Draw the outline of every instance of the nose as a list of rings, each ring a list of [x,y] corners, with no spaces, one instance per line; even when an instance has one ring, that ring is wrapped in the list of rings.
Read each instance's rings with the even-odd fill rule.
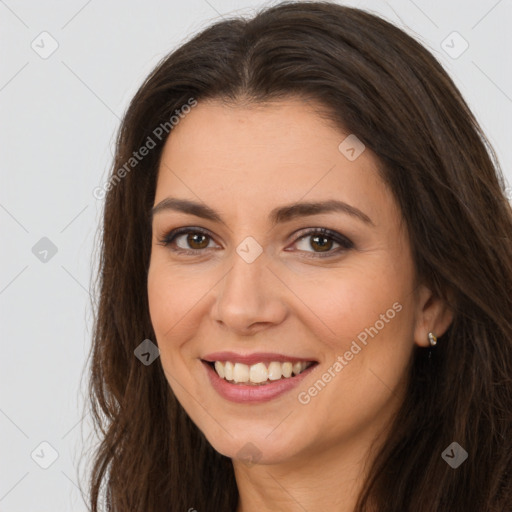
[[[212,310],[213,320],[230,330],[241,336],[254,334],[260,331],[279,324],[285,319],[287,312],[285,300],[286,287],[275,274],[275,270],[270,269],[265,253],[261,254],[257,259],[250,263],[247,262],[233,250],[232,266],[219,285],[217,298]]]

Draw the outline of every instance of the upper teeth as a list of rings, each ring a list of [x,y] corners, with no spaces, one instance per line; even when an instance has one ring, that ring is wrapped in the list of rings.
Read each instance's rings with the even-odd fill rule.
[[[286,378],[299,374],[307,368],[310,364],[307,362],[297,362],[292,364],[291,362],[269,362],[268,367],[262,362],[250,366],[242,363],[233,363],[229,361],[224,362],[215,361],[215,370],[220,377],[236,383],[248,382],[257,384],[265,382],[268,380],[278,380],[283,377]]]

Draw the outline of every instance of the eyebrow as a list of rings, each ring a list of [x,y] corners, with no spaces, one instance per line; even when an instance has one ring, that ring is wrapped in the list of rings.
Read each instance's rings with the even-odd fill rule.
[[[370,225],[375,226],[372,220],[363,212],[357,208],[339,200],[328,200],[319,202],[300,202],[275,208],[270,212],[269,217],[272,225],[287,222],[299,217],[310,216],[324,213],[341,212],[352,216]],[[152,208],[149,213],[150,223],[153,219],[154,215],[167,210],[175,211],[193,215],[205,219],[215,222],[225,223],[220,214],[206,205],[191,200],[168,197]]]

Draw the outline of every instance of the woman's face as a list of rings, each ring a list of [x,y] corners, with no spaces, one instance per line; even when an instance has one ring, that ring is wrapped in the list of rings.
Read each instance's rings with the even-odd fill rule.
[[[377,435],[400,404],[405,389],[407,369],[414,343],[426,346],[428,330],[445,330],[435,317],[435,304],[427,288],[415,285],[415,271],[406,229],[391,193],[378,175],[376,157],[355,138],[325,122],[309,105],[293,100],[261,106],[228,107],[216,102],[201,102],[174,127],[162,154],[154,203],[152,252],[148,278],[150,312],[164,372],[178,400],[215,449],[226,456],[265,464],[296,460],[338,446],[354,446]],[[205,360],[220,361],[222,379]],[[165,246],[163,239],[177,228],[185,228]],[[257,383],[242,382],[249,377]]]

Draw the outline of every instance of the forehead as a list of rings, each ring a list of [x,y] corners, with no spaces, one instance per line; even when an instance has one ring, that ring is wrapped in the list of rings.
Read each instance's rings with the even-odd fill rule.
[[[209,204],[226,210],[229,204],[244,206],[251,204],[268,211],[276,205],[302,200],[324,200],[330,198],[344,200],[365,211],[371,217],[382,215],[390,198],[378,173],[378,160],[367,147],[355,160],[348,159],[339,146],[350,134],[343,132],[320,116],[311,103],[291,99],[262,105],[229,106],[217,101],[201,102],[174,127],[164,146],[159,171],[155,203],[170,195],[202,200]]]

